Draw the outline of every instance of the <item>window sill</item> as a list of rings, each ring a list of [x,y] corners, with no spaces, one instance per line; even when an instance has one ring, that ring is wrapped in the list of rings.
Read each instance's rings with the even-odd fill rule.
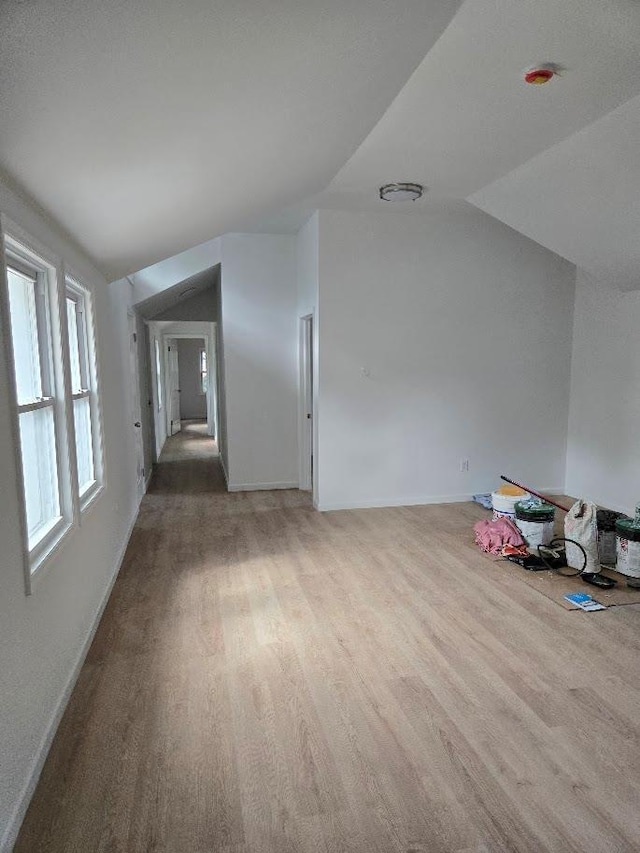
[[[33,556],[33,551],[29,555],[29,568],[30,572],[27,584],[27,594],[32,594],[44,575],[45,575],[52,559],[61,547],[74,527],[73,522],[64,522],[58,530],[43,544],[38,549],[36,556]]]
[[[80,510],[81,518],[84,518],[89,511],[98,503],[98,499],[104,494],[106,490],[104,484],[100,484],[96,483],[83,495],[80,501]]]

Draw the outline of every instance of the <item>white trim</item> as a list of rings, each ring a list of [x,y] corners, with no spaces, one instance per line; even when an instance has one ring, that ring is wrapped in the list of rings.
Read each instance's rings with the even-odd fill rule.
[[[438,495],[368,500],[340,503],[318,503],[316,509],[320,512],[342,510],[376,508],[441,504],[464,502],[472,501],[473,494],[459,494],[457,495]],[[540,488],[540,492],[552,495],[565,494],[562,488]]]
[[[94,637],[116,580],[119,574],[134,527],[138,518],[139,503],[135,511],[127,533],[115,564],[115,568],[101,599],[84,642],[65,686],[61,694],[39,746],[27,780],[19,797],[0,843],[0,853],[11,853],[30,802],[35,790],[58,727],[65,711]]]
[[[284,489],[298,489],[300,484],[296,481],[265,483],[233,484],[229,484],[227,480],[227,488],[229,492],[248,491],[273,490]],[[222,464],[223,470],[224,473],[224,464]],[[226,471],[225,473],[225,481],[226,479]]]
[[[67,521],[61,516],[52,527],[51,531],[29,552],[30,568],[29,588],[28,595],[33,593],[41,579],[46,573],[53,557],[66,542],[69,534],[77,528],[77,521]]]
[[[313,338],[315,334],[313,313],[299,317],[298,340],[298,360],[299,364],[298,389],[298,449],[299,489],[313,492],[314,488],[312,466],[309,460],[314,450],[315,414],[315,401],[313,392],[314,378]],[[308,425],[308,414],[311,414],[311,430]],[[309,411],[307,405],[309,395],[311,397]],[[309,361],[312,366],[309,372]]]
[[[71,426],[71,406],[67,398],[69,386],[67,379],[68,369],[64,335],[66,327],[66,314],[63,310],[63,291],[64,271],[61,259],[10,220],[6,215],[0,213],[0,227],[2,256],[0,264],[3,279],[0,295],[0,311],[4,316],[5,354],[9,375],[9,404],[12,416],[12,433],[16,466],[16,482],[20,508],[21,530],[23,542],[23,570],[26,595],[31,595],[34,575],[43,570],[50,556],[58,549],[69,532],[78,526],[77,504],[73,486],[73,468],[75,461],[75,449],[70,445]],[[50,403],[47,398],[44,405],[52,407],[53,415],[61,522],[56,522],[50,533],[30,549],[27,525],[24,475],[19,422],[22,407],[18,403],[14,358],[13,335],[10,316],[7,269],[12,255],[32,265],[44,275],[46,341],[49,377],[54,392]],[[39,348],[42,344],[40,337],[42,330],[38,326]]]
[[[222,453],[219,452],[218,457],[223,474],[223,476],[227,490],[230,491],[228,477],[223,458]]]
[[[52,407],[53,408],[55,401],[54,397],[47,396],[40,398],[37,400],[29,403],[17,404],[18,414],[27,413],[48,407]]]
[[[87,500],[79,500],[80,517],[93,502],[102,489],[107,488],[107,476],[105,456],[105,443],[102,412],[102,391],[100,355],[95,303],[95,289],[92,283],[83,276],[76,274],[74,267],[64,263],[63,268],[65,289],[75,290],[83,299],[85,331],[87,338],[87,363],[91,387],[89,391],[94,459],[95,482],[99,485],[96,493]]]
[[[88,490],[81,503],[81,513],[80,526],[87,513],[95,506],[99,499],[106,492],[106,487],[101,484],[96,484],[95,481],[93,487]]]
[[[19,225],[4,213],[0,213],[0,226],[4,235],[9,238],[10,243],[18,244],[20,248],[27,250],[27,255],[31,256],[36,266],[40,267],[43,261],[48,266],[55,269],[57,274],[64,274],[62,258],[52,251],[44,244],[32,236],[29,232]]]

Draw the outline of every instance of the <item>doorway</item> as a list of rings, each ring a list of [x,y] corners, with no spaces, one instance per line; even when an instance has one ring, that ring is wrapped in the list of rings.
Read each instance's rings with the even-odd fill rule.
[[[180,396],[181,392],[179,374],[179,358],[178,343],[175,338],[166,338],[166,393],[167,405],[166,409],[167,415],[167,435],[171,436],[180,431],[181,427],[181,407]]]
[[[184,421],[202,421],[206,426],[208,435],[217,440],[216,419],[215,384],[211,375],[211,348],[209,339],[185,333],[181,333],[171,337],[165,337],[165,390],[167,401],[166,413],[167,421],[166,426],[167,436],[173,435],[181,430]]]
[[[215,323],[191,321],[150,321],[148,325],[151,357],[155,365],[155,372],[152,390],[155,430],[155,462],[160,457],[166,438],[180,432],[187,422],[197,421],[206,429],[206,435],[218,442],[217,364],[216,353],[217,332]]]
[[[300,319],[300,415],[300,489],[308,491],[313,490],[314,476],[314,399],[313,377],[314,373],[313,354],[313,315],[308,315]]]

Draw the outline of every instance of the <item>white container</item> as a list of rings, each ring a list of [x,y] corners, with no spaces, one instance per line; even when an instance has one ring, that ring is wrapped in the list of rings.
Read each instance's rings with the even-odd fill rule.
[[[521,532],[524,539],[530,548],[536,548],[541,545],[548,545],[552,539],[554,534],[554,521],[542,522],[521,520],[516,518],[515,523]]]
[[[529,494],[517,495],[507,495],[497,492],[492,492],[493,521],[499,518],[507,518],[511,520],[515,520],[515,504],[528,498]]]
[[[617,558],[616,571],[629,577],[640,578],[640,542],[631,540],[624,538],[618,534],[617,537]]]

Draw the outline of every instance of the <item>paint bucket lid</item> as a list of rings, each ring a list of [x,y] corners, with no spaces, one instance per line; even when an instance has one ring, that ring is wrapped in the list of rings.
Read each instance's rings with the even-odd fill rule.
[[[613,532],[616,528],[616,523],[623,515],[622,513],[605,509],[598,509],[596,514],[597,520],[597,527],[600,532]]]
[[[622,538],[636,542],[640,542],[640,525],[637,525],[634,519],[626,517],[621,517],[616,522],[616,532],[620,538]]]
[[[518,502],[515,506],[515,515],[518,520],[542,523],[547,522],[551,522],[554,520],[555,510],[553,506],[545,502]]]
[[[497,491],[498,494],[513,497],[518,497],[522,498],[526,497],[528,493],[520,487],[513,485],[509,484],[501,485]]]

